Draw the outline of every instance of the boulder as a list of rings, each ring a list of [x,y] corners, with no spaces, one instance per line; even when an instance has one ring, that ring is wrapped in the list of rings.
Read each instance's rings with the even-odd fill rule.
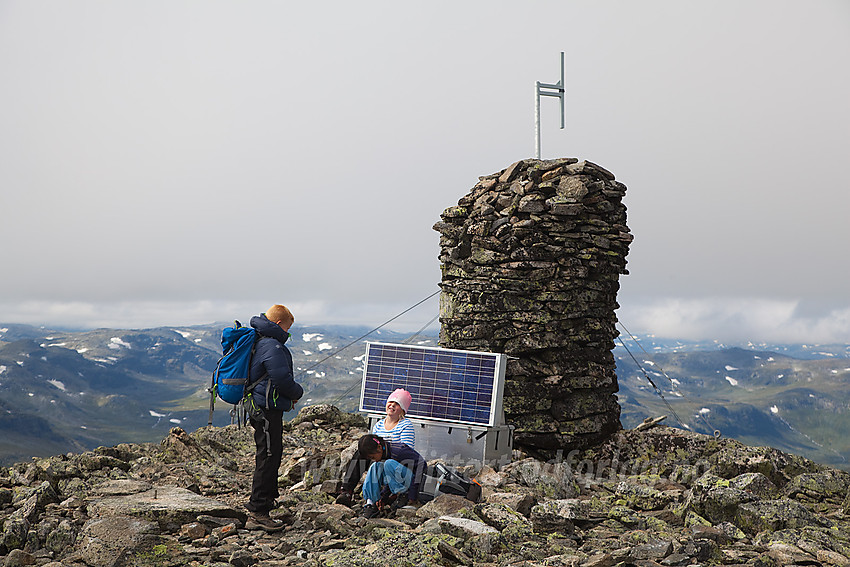
[[[102,498],[89,503],[89,516],[125,516],[143,518],[156,521],[165,529],[177,529],[184,524],[193,521],[200,515],[205,515],[236,519],[243,525],[247,516],[245,512],[238,510],[223,502],[201,496],[182,488],[170,486],[160,486],[140,493]]]
[[[91,520],[84,526],[80,535],[82,543],[78,558],[90,567],[129,567],[137,564],[142,557],[154,555],[154,547],[163,543],[159,526],[156,522],[125,516],[114,515]]]

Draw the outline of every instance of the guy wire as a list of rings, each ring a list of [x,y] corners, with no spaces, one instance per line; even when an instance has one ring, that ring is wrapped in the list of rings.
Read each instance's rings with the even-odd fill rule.
[[[418,331],[403,341],[402,340],[402,344],[409,344],[413,339],[419,335],[439,317],[439,314],[434,317],[425,325]],[[360,382],[355,382],[353,385],[343,392],[336,398],[330,402],[330,405],[335,405],[357,387],[360,386]]]
[[[312,370],[334,356],[365,338],[423,303],[438,294],[442,290],[438,290],[420,301],[361,336],[329,354],[325,357],[297,375],[296,378],[300,377]]]
[[[439,316],[439,313],[428,322],[415,333],[403,341],[402,344],[411,344],[413,340],[426,330],[429,326],[435,322]]]
[[[329,359],[377,331],[391,322],[405,314],[440,293],[441,290],[438,290],[378,326],[331,353],[308,368],[300,372],[295,378],[301,377],[322,364]],[[352,387],[347,390],[330,403],[334,405],[352,390],[360,384],[355,383]],[[411,337],[405,340],[410,340],[424,331],[438,317],[435,317]]]
[[[628,335],[631,339],[641,350],[647,357],[652,358],[652,356],[645,350],[640,342],[625,326],[619,319],[617,322]],[[708,430],[712,431],[715,438],[720,438],[721,434],[720,430],[713,428],[703,413],[697,413],[697,417],[701,418]],[[681,395],[683,399],[687,400],[687,398],[682,391],[678,389],[672,379],[667,374],[661,366],[655,363],[662,374],[671,384],[671,388],[677,391]],[[645,370],[641,367],[640,369],[644,374],[649,379]],[[626,348],[633,360],[638,363],[628,350],[628,348]],[[618,337],[621,343],[625,347],[622,340]],[[657,386],[655,390],[658,390]],[[651,379],[650,382],[652,384]]]
[[[667,401],[662,392],[657,386],[646,371],[630,351],[623,341],[621,337],[617,337],[620,343],[641,371],[663,401],[680,425],[686,427],[668,401]]]

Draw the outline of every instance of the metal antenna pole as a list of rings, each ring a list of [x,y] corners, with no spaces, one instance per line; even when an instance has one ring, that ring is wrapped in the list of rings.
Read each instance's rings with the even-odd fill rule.
[[[539,80],[535,83],[535,158],[541,159],[540,109],[540,96],[547,96],[559,98],[560,106],[560,128],[564,130],[564,52],[560,52],[560,79],[558,83],[554,84],[541,83]]]

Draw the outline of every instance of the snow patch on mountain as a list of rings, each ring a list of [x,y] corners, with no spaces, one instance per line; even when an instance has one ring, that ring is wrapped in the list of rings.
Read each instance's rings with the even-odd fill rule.
[[[123,347],[131,350],[131,345],[123,340],[119,337],[112,337],[107,345],[109,349],[117,350]]]

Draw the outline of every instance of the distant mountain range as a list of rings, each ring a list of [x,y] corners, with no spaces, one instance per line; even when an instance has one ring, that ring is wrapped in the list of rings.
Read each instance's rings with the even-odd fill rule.
[[[227,324],[130,330],[67,331],[0,323],[0,464],[127,442],[160,441],[175,424],[190,431],[208,424],[210,373],[221,354],[220,333]],[[731,345],[678,341],[640,335],[637,343],[626,338],[615,348],[623,427],[632,428],[648,417],[667,415],[666,424],[707,433],[715,432],[755,445],[768,445],[850,470],[850,345]],[[289,346],[295,362],[297,379],[306,389],[302,404],[331,403],[347,411],[357,411],[366,341],[438,345],[435,333],[418,336],[382,330],[363,338],[369,328],[339,326],[293,327]],[[219,400],[215,407],[213,425],[230,424],[229,406]]]
[[[794,345],[770,344],[724,345],[717,343],[687,343],[638,336],[638,343],[623,337],[625,343],[615,348],[622,424],[631,429],[649,416],[667,415],[666,424],[710,434],[715,433],[737,439],[749,445],[768,445],[850,471],[850,345]]]

